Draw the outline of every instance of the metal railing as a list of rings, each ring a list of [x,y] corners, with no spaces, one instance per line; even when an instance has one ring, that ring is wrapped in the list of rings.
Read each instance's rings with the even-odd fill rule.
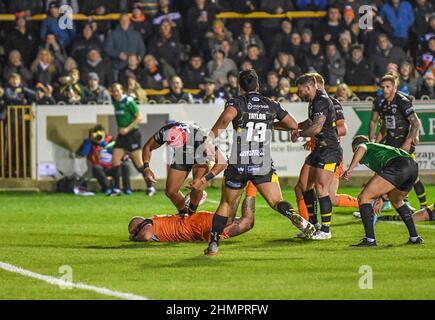
[[[32,137],[31,122],[33,117],[32,114],[32,106],[9,106],[4,114],[4,116],[0,121],[0,179],[32,179],[32,148],[31,143]]]

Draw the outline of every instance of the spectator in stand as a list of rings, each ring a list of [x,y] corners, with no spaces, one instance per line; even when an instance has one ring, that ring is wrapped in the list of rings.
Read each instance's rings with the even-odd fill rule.
[[[274,62],[275,70],[280,78],[285,77],[290,79],[288,80],[294,84],[295,84],[296,80],[302,73],[301,69],[300,68],[295,62],[295,60],[293,56],[288,54],[284,52],[280,52]]]
[[[9,76],[8,84],[5,89],[4,97],[6,105],[26,105],[31,104],[34,100],[35,96],[35,92],[31,90],[27,87],[21,82],[21,77],[19,74],[13,73]]]
[[[264,85],[266,81],[266,76],[271,66],[269,60],[264,56],[260,55],[259,49],[257,45],[252,44],[248,48],[248,53],[246,59],[251,62],[259,77],[259,79],[260,85]]]
[[[417,77],[416,74],[415,69],[412,63],[408,61],[403,61],[400,66],[399,70],[400,76],[400,86],[403,87],[408,87],[409,92],[411,96],[416,96],[418,90],[422,84],[422,79],[421,77]]]
[[[435,99],[435,78],[434,74],[430,71],[427,71],[423,77],[423,83],[419,90],[417,94],[417,98],[420,99],[424,98],[426,99],[428,98],[432,100]]]
[[[222,86],[218,91],[218,96],[223,98],[227,100],[232,98],[235,96],[239,95],[239,93],[238,72],[235,70],[231,70],[233,71],[228,72],[227,77],[228,80],[226,85]]]
[[[205,88],[198,94],[198,98],[200,103],[209,104],[217,103],[219,99],[223,99],[219,96],[219,94],[223,95],[216,90],[216,83],[213,79],[209,78],[205,78]]]
[[[190,58],[189,63],[182,69],[181,76],[184,82],[185,87],[191,89],[198,89],[196,88],[204,89],[205,79],[208,75],[207,69],[204,65],[201,55],[197,54],[192,54]]]
[[[231,11],[241,13],[250,13],[257,10],[258,6],[257,4],[258,0],[220,0],[226,3],[222,9],[222,11]],[[242,31],[244,19],[229,19],[228,23],[228,27],[233,34],[240,34]]]
[[[143,12],[138,4],[135,4],[132,11],[131,19],[131,23],[135,31],[139,33],[141,35],[142,39],[145,44],[150,40],[152,35],[153,35],[153,28],[151,22]]]
[[[415,0],[414,11],[415,22],[413,28],[415,36],[416,34],[417,39],[421,39],[426,33],[429,28],[429,23],[431,16],[435,9],[433,4],[426,0]],[[434,18],[435,20],[435,15]]]
[[[309,54],[311,44],[313,40],[313,34],[311,30],[309,29],[304,29],[301,34],[302,40],[301,46],[304,52],[305,57],[308,52]]]
[[[329,43],[326,47],[325,75],[327,79],[326,83],[331,86],[341,84],[344,80],[344,76],[346,72],[345,64],[345,60],[341,56],[337,49],[336,45],[333,43]]]
[[[341,55],[346,60],[350,58],[350,49],[352,45],[351,33],[347,30],[346,30],[341,33],[339,37],[339,41],[338,48]]]
[[[161,23],[165,20],[169,20],[171,24],[172,27],[175,28],[175,33],[179,34],[178,33],[178,31],[182,26],[182,18],[180,12],[175,9],[171,8],[169,4],[171,2],[168,0],[159,0],[159,8],[157,13],[156,14],[153,18],[152,22],[154,26],[159,27]]]
[[[266,50],[265,54],[270,54],[269,50],[273,42],[273,37],[270,36],[273,35],[280,29],[280,19],[261,19],[259,24],[261,32],[261,37],[263,40]],[[258,10],[267,12],[273,14],[282,14],[289,11],[293,11],[293,4],[291,0],[260,0],[259,3]]]
[[[89,53],[91,49],[96,49],[100,52],[102,52],[102,46],[100,41],[94,33],[91,23],[86,23],[82,31],[82,35],[78,38],[74,40],[71,51],[71,56],[81,65],[85,64]]]
[[[180,65],[181,45],[178,39],[178,37],[174,36],[170,20],[165,20],[161,22],[159,29],[159,35],[157,35],[151,40],[150,47],[151,48],[150,53],[163,59],[177,72],[181,71],[180,70]]]
[[[213,51],[213,59],[207,63],[207,69],[210,76],[216,83],[218,88],[227,83],[227,73],[232,70],[237,70],[237,67],[234,61],[230,59],[225,57],[225,53],[221,47],[219,47]]]
[[[112,30],[112,21],[108,20],[100,20],[94,21],[91,17],[89,22],[90,22],[93,29],[94,33],[100,41],[102,43],[106,42],[107,36]],[[109,4],[104,4],[106,5],[101,5],[97,6],[95,10],[92,14],[98,17],[106,16],[105,15],[109,12],[105,10],[107,8]],[[116,10],[116,12],[121,12],[120,10]]]
[[[152,89],[161,89],[169,87],[169,79],[176,74],[173,68],[163,60],[158,61],[153,55],[146,55],[144,59],[144,73],[140,84],[143,88]]]
[[[387,72],[386,68],[389,63],[394,63],[399,66],[401,62],[407,59],[405,52],[399,47],[395,47],[390,41],[386,35],[380,34],[378,37],[378,45],[376,53],[372,54],[370,59],[373,65],[374,75],[377,84],[380,78]]]
[[[108,88],[113,84],[114,80],[113,71],[109,60],[106,57],[106,60],[103,59],[99,50],[97,49],[91,49],[88,54],[86,62],[84,65],[81,65],[80,72],[82,75],[86,75],[82,78],[84,84],[88,82],[87,75],[92,72],[98,73],[100,83],[107,88]]]
[[[35,90],[35,94],[34,103],[37,105],[54,105],[57,103],[56,102],[52,96],[52,87],[47,87],[42,84],[37,84]]]
[[[329,1],[327,0],[293,0],[294,4],[297,11],[325,11],[329,5]],[[314,19],[305,18],[303,19],[298,19],[298,29],[301,30],[308,28],[315,30],[313,27],[317,26],[317,23],[312,20]]]
[[[314,41],[310,46],[310,51],[307,56],[306,58],[306,62],[308,67],[308,71],[311,72],[323,73],[323,67],[325,63],[325,58],[323,53],[319,42],[318,41]]]
[[[74,69],[70,71],[68,76],[63,77],[60,79],[61,85],[58,92],[56,97],[56,101],[61,101],[67,104],[78,104],[82,103],[82,100],[85,94],[85,88],[79,83],[80,79],[80,73],[78,69]]]
[[[380,13],[381,17],[388,20],[394,30],[392,41],[394,45],[399,47],[404,48],[408,45],[409,31],[412,26],[413,26],[414,20],[413,8],[409,2],[405,0],[391,0],[383,5]]]
[[[281,29],[273,38],[273,42],[270,49],[269,56],[274,57],[279,53],[277,52],[286,52],[290,53],[291,42],[290,40],[293,29],[293,25],[289,19],[284,19],[281,23]]]
[[[358,25],[358,21],[356,21],[356,14],[354,13],[358,12],[358,7],[356,12],[351,5],[347,5],[344,7],[343,14],[343,23],[345,31],[348,31],[350,36],[352,37],[351,39],[351,43],[352,43],[356,42],[357,38],[354,34],[353,31],[353,27],[355,23]]]
[[[69,57],[68,57],[63,66],[63,73],[64,75],[68,75],[73,69],[77,69],[79,68],[78,64],[73,58]]]
[[[421,39],[420,42],[420,47],[423,52],[429,48],[429,42],[434,36],[435,38],[435,13],[432,13],[432,14],[429,19],[429,25],[427,30],[425,34]]]
[[[356,86],[365,85],[373,85],[375,80],[373,75],[372,68],[370,63],[363,55],[363,49],[361,45],[353,45],[350,50],[351,58],[346,61],[346,73],[344,79],[345,83]]]
[[[44,6],[44,1],[38,0],[14,0],[9,2],[8,11],[8,12],[12,13],[25,12],[26,16],[29,16],[38,14],[43,13],[45,9]]]
[[[106,104],[110,104],[112,100],[109,92],[104,86],[100,85],[99,81],[100,81],[98,74],[94,72],[92,72],[87,75],[88,82],[85,88],[84,92],[84,96],[81,103],[87,103]]]
[[[195,0],[195,4],[188,9],[187,16],[188,18],[186,22],[190,35],[190,42],[194,51],[200,51],[204,53],[207,48],[203,48],[203,42],[206,34],[208,30],[212,28],[213,21],[215,21],[216,11],[216,7],[211,5],[205,0]]]
[[[79,0],[79,5],[81,13],[85,14],[89,16],[95,14],[99,7],[103,7],[105,13],[117,13],[121,11],[120,4],[122,1],[100,0],[91,0],[93,1],[85,0]],[[137,2],[139,1],[134,0]]]
[[[139,6],[143,12],[147,17],[153,17],[157,14],[159,7],[159,1],[157,0],[134,0],[134,4],[135,6]]]
[[[191,94],[183,91],[183,83],[182,79],[178,76],[173,76],[170,80],[170,92],[164,97],[165,101],[165,102],[176,103],[194,103],[193,98]]]
[[[6,50],[6,54],[9,55],[12,51],[16,50],[20,52],[24,65],[29,66],[34,58],[37,51],[37,42],[38,40],[32,30],[28,26],[26,17],[22,16],[17,16],[15,23],[15,27],[6,38],[4,49]]]
[[[128,72],[127,73],[127,79],[126,94],[131,97],[135,99],[136,103],[141,104],[145,104],[149,101],[148,100],[147,96],[144,90],[140,85],[134,73]]]
[[[134,30],[134,28],[131,24],[130,19],[128,14],[122,14],[120,20],[119,24],[114,31],[108,34],[105,44],[105,50],[111,59],[112,67],[114,71],[114,80],[117,81],[118,77],[118,72],[128,66],[127,60],[129,55],[134,54],[142,58],[145,54],[145,46],[140,34]]]
[[[55,34],[51,33],[48,33],[46,37],[45,44],[44,48],[48,50],[51,54],[53,57],[55,63],[59,65],[63,65],[66,61],[68,57],[64,48],[60,46],[60,45],[57,40]]]
[[[21,80],[23,84],[24,85],[28,85],[32,84],[32,78],[33,78],[32,74],[23,64],[21,57],[21,53],[17,50],[12,50],[9,54],[8,64],[4,67],[3,72],[3,79],[5,83],[7,82],[11,74],[14,73],[18,74],[21,76]]]
[[[40,32],[40,37],[41,41],[45,41],[48,34],[54,34],[59,44],[62,48],[66,48],[70,44],[74,37],[76,32],[75,27],[71,18],[70,20],[72,24],[72,28],[64,27],[64,22],[60,20],[60,14],[59,5],[55,0],[49,4],[48,9],[48,14],[46,19],[42,22]]]
[[[351,90],[346,83],[342,83],[337,86],[337,90],[335,96],[335,98],[341,102],[352,101],[359,98],[351,91]]]
[[[292,32],[290,39],[290,51],[289,53],[294,57],[296,64],[298,64],[302,71],[306,70],[307,67],[306,62],[306,57],[305,59],[306,51],[305,53],[304,48],[302,45],[302,40],[301,35],[297,32]]]
[[[129,75],[134,74],[138,82],[141,82],[143,79],[143,70],[140,65],[141,65],[141,63],[140,58],[136,55],[133,54],[128,56],[128,66],[124,69],[120,71],[119,76],[119,80],[118,82],[122,84],[125,88],[127,86],[128,78]]]
[[[291,90],[290,81],[286,78],[281,78],[279,82],[279,92],[277,97],[277,101],[282,102],[289,102],[293,101],[293,96],[291,93],[290,88]]]
[[[51,53],[47,50],[41,48],[36,58],[33,62],[30,69],[33,75],[33,80],[35,83],[40,82],[46,86],[54,82],[61,73],[61,67],[56,65],[53,60]]]
[[[262,94],[274,100],[276,100],[279,94],[279,78],[278,74],[274,71],[269,71],[267,75],[267,84],[263,87],[262,92]]]
[[[233,50],[238,60],[243,59],[247,54],[249,45],[257,45],[260,55],[265,54],[264,46],[262,41],[261,41],[260,37],[253,32],[253,24],[249,21],[244,22],[242,32],[233,43]]]
[[[225,27],[225,26],[222,20],[218,19],[216,19],[213,24],[212,32],[207,33],[206,36],[208,45],[207,46],[207,50],[208,54],[213,52],[214,49],[222,45],[223,40],[228,40],[230,44],[231,43],[233,42],[232,35]]]
[[[426,74],[427,71],[431,71],[434,75],[435,73],[435,36],[433,36],[428,42],[428,50],[418,57],[417,62],[417,66],[416,68],[419,72],[422,75]]]
[[[341,15],[340,10],[336,5],[331,5],[328,9],[328,14],[326,20],[321,23],[318,28],[317,36],[319,40],[322,44],[326,44],[331,42],[338,43],[338,38],[340,33],[342,33],[345,29],[341,19]]]
[[[390,38],[393,36],[393,29],[388,21],[388,20],[382,18],[378,13],[378,8],[375,4],[371,4],[371,10],[369,10],[367,14],[371,15],[371,19],[373,23],[373,28],[366,28],[360,32],[358,38],[358,42],[364,45],[364,50],[367,57],[369,57],[376,52],[378,41],[379,35],[383,34]]]

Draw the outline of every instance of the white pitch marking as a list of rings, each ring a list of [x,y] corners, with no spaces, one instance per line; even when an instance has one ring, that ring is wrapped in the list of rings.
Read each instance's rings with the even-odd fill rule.
[[[10,272],[19,274],[28,277],[43,281],[48,283],[52,285],[75,288],[76,289],[92,291],[105,295],[115,297],[122,299],[131,300],[149,300],[149,298],[140,296],[130,293],[126,293],[115,291],[102,287],[98,287],[81,283],[74,283],[65,281],[61,279],[45,275],[40,274],[6,263],[0,261],[0,269]]]

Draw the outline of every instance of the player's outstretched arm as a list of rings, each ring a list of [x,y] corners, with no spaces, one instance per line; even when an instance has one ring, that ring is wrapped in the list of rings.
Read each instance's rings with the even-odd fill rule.
[[[350,165],[348,169],[344,172],[343,177],[346,180],[350,179],[351,176],[354,169],[359,163],[364,156],[364,155],[366,151],[366,147],[364,146],[359,146],[356,150],[354,154],[353,158]]]
[[[209,139],[213,140],[217,138],[221,130],[222,130],[226,129],[232,120],[236,118],[237,114],[237,110],[235,107],[229,106],[227,105],[212,128],[209,137]]]
[[[408,135],[403,145],[402,144],[402,149],[408,152],[410,151],[413,141],[417,141],[419,134],[419,129],[421,124],[419,119],[417,115],[414,113],[407,118],[408,119],[410,123],[410,127]]]

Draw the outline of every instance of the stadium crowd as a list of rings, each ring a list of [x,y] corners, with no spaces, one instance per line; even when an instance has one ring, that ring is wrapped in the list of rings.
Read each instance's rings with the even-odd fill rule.
[[[368,93],[352,93],[348,86],[377,85],[381,77],[388,71],[398,72],[400,79],[400,90],[417,98],[435,99],[435,15],[432,3],[427,0],[408,1],[404,0],[374,1],[356,0],[176,0],[127,0],[121,1],[99,0],[90,1],[78,0],[45,1],[31,0],[0,0],[0,13],[15,14],[15,22],[2,21],[0,29],[0,100],[2,105],[47,104],[111,103],[111,98],[107,88],[114,82],[119,82],[126,88],[126,92],[140,103],[162,102],[167,103],[194,102],[212,103],[219,99],[226,100],[237,93],[237,75],[239,71],[254,68],[259,75],[262,93],[279,101],[295,101],[299,98],[290,91],[298,76],[306,72],[317,71],[325,76],[327,86],[338,86],[336,96],[342,100],[368,97]],[[220,12],[229,11],[245,13],[260,11],[277,14],[289,11],[318,11],[327,10],[326,18],[276,19],[220,19],[215,16]],[[71,28],[61,28],[65,20],[58,7],[64,4],[70,5],[74,12],[88,15],[103,16],[110,13],[122,13],[119,21],[93,19],[72,21]],[[360,29],[359,9],[361,5],[369,5],[373,28]],[[163,96],[147,96],[143,88],[158,90],[168,88],[170,92]],[[44,21],[33,21],[28,18],[39,13],[48,13]],[[195,96],[182,89],[201,89]]]

